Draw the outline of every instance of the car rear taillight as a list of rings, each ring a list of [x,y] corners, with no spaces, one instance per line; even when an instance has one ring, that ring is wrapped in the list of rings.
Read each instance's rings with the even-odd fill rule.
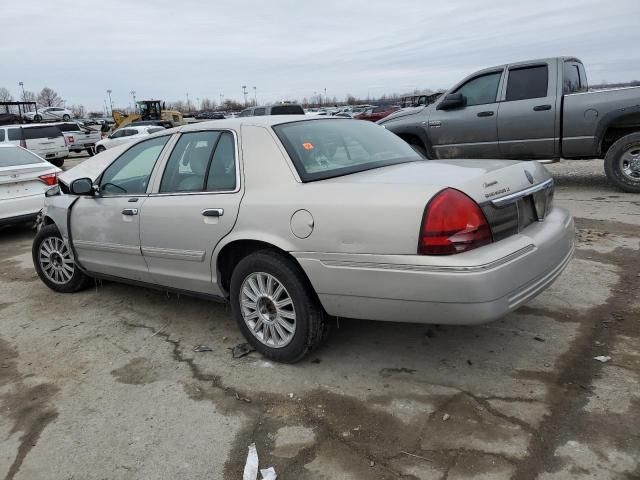
[[[446,255],[464,252],[493,242],[491,231],[488,223],[478,204],[462,192],[451,188],[447,188],[438,193],[428,204],[425,210],[421,227],[418,248],[418,254],[427,255]]]
[[[67,138],[67,143],[70,145],[74,143],[74,139],[73,135],[68,135]]]
[[[45,185],[49,186],[53,186],[57,184],[58,182],[57,173],[50,173],[48,174],[41,175],[38,177]]]

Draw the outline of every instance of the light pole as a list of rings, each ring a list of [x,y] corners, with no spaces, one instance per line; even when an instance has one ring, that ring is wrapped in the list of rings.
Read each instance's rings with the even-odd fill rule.
[[[324,91],[324,104],[328,103],[327,102],[327,95],[326,90],[327,90],[325,86]]]
[[[131,90],[130,93],[133,99],[133,105],[134,111],[137,111],[136,96],[136,92],[135,90]]]
[[[255,86],[252,87],[254,91],[254,105],[257,106],[257,87]]]
[[[190,111],[190,105],[189,94],[190,93],[186,92],[186,96],[187,100],[186,109],[188,111]]]
[[[109,89],[107,91],[109,98],[109,104],[111,112],[112,116],[113,114],[113,105],[111,95],[112,91],[113,90]]]
[[[21,81],[18,83],[22,90],[22,100],[26,102],[25,97],[24,83]]]
[[[245,108],[247,105],[247,87],[248,86],[244,85],[242,87],[243,91],[244,99]]]
[[[219,94],[220,100],[220,108],[222,109],[224,101],[224,94],[222,93]]]

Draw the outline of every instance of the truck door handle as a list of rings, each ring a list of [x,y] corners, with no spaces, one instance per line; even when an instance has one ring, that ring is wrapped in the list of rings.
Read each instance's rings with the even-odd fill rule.
[[[121,213],[128,216],[138,215],[138,209],[136,208],[124,208]]]
[[[482,111],[477,114],[478,117],[487,117],[495,115],[493,111]]]
[[[536,111],[542,111],[551,110],[552,106],[548,104],[544,105],[540,105],[533,107],[533,110]]]
[[[206,209],[201,212],[202,215],[206,217],[219,217],[223,216],[224,212],[225,211],[221,208],[213,208],[209,209]]]

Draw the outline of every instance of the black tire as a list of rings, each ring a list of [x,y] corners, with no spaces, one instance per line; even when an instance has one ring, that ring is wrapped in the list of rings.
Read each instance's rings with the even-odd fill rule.
[[[34,114],[33,121],[36,122],[41,122],[42,120],[42,116],[40,114],[36,114],[35,116]]]
[[[286,363],[294,363],[300,360],[312,350],[322,343],[328,333],[328,323],[324,312],[313,290],[306,277],[298,265],[281,254],[268,250],[263,250],[250,254],[241,260],[232,272],[230,288],[230,300],[232,313],[237,322],[240,329],[247,341],[259,352],[265,356],[276,361]],[[245,321],[240,303],[241,289],[245,280],[251,275],[258,273],[265,273],[275,278],[284,288],[292,301],[295,314],[295,331],[288,344],[281,347],[272,347],[265,344],[254,334]]]
[[[605,157],[604,164],[605,172],[608,180],[618,188],[626,192],[633,193],[640,193],[640,172],[635,173],[631,176],[623,171],[622,162],[622,158],[625,153],[637,151],[640,156],[640,132],[636,132],[624,136],[615,142],[608,150]],[[637,178],[633,177],[635,174]]]
[[[86,149],[86,151],[89,156],[93,156],[95,153],[92,147],[90,147]]]
[[[97,146],[95,150],[97,152],[95,153],[100,153],[105,151],[107,149],[104,146],[100,145],[98,146]]]
[[[92,280],[80,270],[75,263],[72,265],[73,272],[68,280],[59,282],[53,281],[45,271],[40,256],[42,245],[44,242],[49,240],[58,241],[63,240],[57,227],[53,224],[42,227],[35,236],[32,248],[32,257],[35,269],[41,280],[51,289],[60,293],[71,293],[79,291],[87,287]],[[69,255],[72,258],[70,251],[65,247]]]
[[[59,168],[61,168],[64,164],[65,159],[63,158],[56,158],[58,159],[54,159],[48,160],[51,164]]]
[[[69,121],[71,117],[67,114],[64,114],[62,118],[64,122],[65,121]]]

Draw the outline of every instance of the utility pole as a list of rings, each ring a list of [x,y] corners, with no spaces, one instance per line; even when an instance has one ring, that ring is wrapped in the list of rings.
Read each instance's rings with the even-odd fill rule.
[[[326,92],[327,90],[325,86],[324,91],[324,104],[328,103],[327,102],[327,94]]]
[[[244,99],[245,108],[247,105],[247,87],[248,86],[244,85],[242,87],[243,91]]]
[[[220,100],[220,108],[222,109],[224,101],[224,94],[222,93],[219,94]]]
[[[186,106],[186,110],[189,111],[191,110],[190,107],[189,93],[187,91],[186,94],[187,102]]]
[[[18,83],[22,90],[22,101],[26,101],[25,98],[25,96],[24,83],[21,81]]]
[[[253,86],[254,94],[254,105],[257,106],[257,87],[255,86]]]
[[[113,105],[111,95],[112,91],[113,90],[109,89],[107,91],[109,98],[109,103],[112,116],[113,114]]]

